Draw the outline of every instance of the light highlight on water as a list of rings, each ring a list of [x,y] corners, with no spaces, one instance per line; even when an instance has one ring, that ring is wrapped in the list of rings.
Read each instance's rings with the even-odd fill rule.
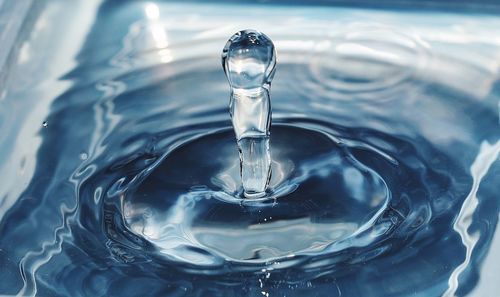
[[[498,185],[500,181],[498,106],[500,95],[498,64],[500,25],[498,15],[354,9],[322,6],[273,6],[274,0],[262,5],[238,5],[159,1],[104,1],[96,14],[77,5],[94,3],[86,0],[48,1],[37,33],[30,35],[25,47],[29,53],[11,75],[0,103],[1,146],[0,161],[0,295],[39,296],[306,296],[357,297],[442,296],[489,296],[500,290],[495,274],[498,266]],[[220,66],[220,47],[237,29],[255,27],[271,35],[280,54],[280,66],[273,81],[273,108],[271,176],[265,198],[248,199],[243,196],[235,132],[227,112],[228,85]],[[76,17],[82,43],[70,38],[75,30],[70,25]]]

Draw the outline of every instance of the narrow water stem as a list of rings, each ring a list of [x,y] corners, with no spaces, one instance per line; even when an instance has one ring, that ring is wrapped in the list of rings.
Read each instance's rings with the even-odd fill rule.
[[[230,107],[230,113],[238,145],[240,160],[240,172],[245,196],[249,198],[261,197],[265,195],[269,182],[271,174],[270,139],[271,107],[269,90],[274,73],[276,63],[274,46],[272,42],[265,34],[252,30],[245,30],[234,34],[227,43],[222,54],[222,63],[231,88]]]

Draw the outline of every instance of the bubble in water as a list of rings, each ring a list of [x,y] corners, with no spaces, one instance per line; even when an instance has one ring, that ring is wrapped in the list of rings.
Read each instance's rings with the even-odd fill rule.
[[[262,33],[252,30],[244,30],[233,35],[227,42],[222,54],[222,64],[231,88],[230,111],[233,126],[236,136],[240,153],[241,178],[246,197],[263,197],[268,185],[271,173],[271,162],[269,142],[269,129],[271,122],[270,85],[275,71],[276,57],[274,45],[270,39]]]

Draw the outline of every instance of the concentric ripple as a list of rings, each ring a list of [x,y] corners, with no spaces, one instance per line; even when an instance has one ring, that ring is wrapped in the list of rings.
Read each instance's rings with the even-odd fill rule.
[[[309,71],[311,78],[316,84],[310,86],[311,91],[324,89],[330,91],[342,93],[350,93],[371,92],[385,90],[395,87],[417,77],[417,72],[424,68],[429,58],[427,50],[422,42],[403,33],[394,28],[385,28],[378,26],[369,27],[353,26],[350,30],[317,43],[314,53],[310,59]]]
[[[105,1],[72,70],[61,79],[70,87],[53,100],[50,111],[36,137],[42,144],[33,157],[37,164],[22,162],[11,173],[35,169],[23,194],[17,195],[24,184],[3,188],[8,204],[0,200],[0,219],[0,294],[26,296],[411,296],[465,295],[473,291],[480,279],[481,264],[488,255],[500,209],[498,197],[500,136],[498,128],[498,103],[500,99],[497,65],[499,48],[497,18],[489,19],[490,29],[481,18],[449,15],[430,19],[418,14],[344,9],[268,7],[263,13],[258,5],[241,7],[125,1],[122,5]],[[266,198],[243,199],[239,174],[238,153],[228,113],[228,86],[220,65],[220,50],[230,34],[249,26],[266,32],[276,45],[278,64],[272,90],[273,125],[271,129],[272,175]],[[20,98],[38,98],[38,88],[28,89],[1,98],[11,103]],[[11,151],[25,152],[18,142],[7,145]]]
[[[358,161],[327,135],[307,129],[299,129],[292,126],[274,126],[273,131],[273,178],[269,195],[266,199],[248,199],[242,197],[238,158],[233,133],[227,130],[214,134],[210,134],[181,145],[164,157],[163,161],[141,182],[124,195],[123,212],[127,223],[133,232],[149,240],[167,257],[210,266],[216,257],[242,263],[267,263],[272,260],[283,260],[297,256],[327,253],[329,246],[348,240],[373,226],[389,202],[390,194],[383,180],[373,171]]]

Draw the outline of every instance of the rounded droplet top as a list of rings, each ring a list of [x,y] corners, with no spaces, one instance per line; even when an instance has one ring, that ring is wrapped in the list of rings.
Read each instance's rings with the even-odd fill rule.
[[[251,89],[261,87],[267,87],[270,83],[273,77],[276,63],[276,56],[273,42],[263,33],[253,30],[243,30],[233,35],[226,44],[223,50],[222,57],[222,63],[227,77],[232,88],[245,89]]]

